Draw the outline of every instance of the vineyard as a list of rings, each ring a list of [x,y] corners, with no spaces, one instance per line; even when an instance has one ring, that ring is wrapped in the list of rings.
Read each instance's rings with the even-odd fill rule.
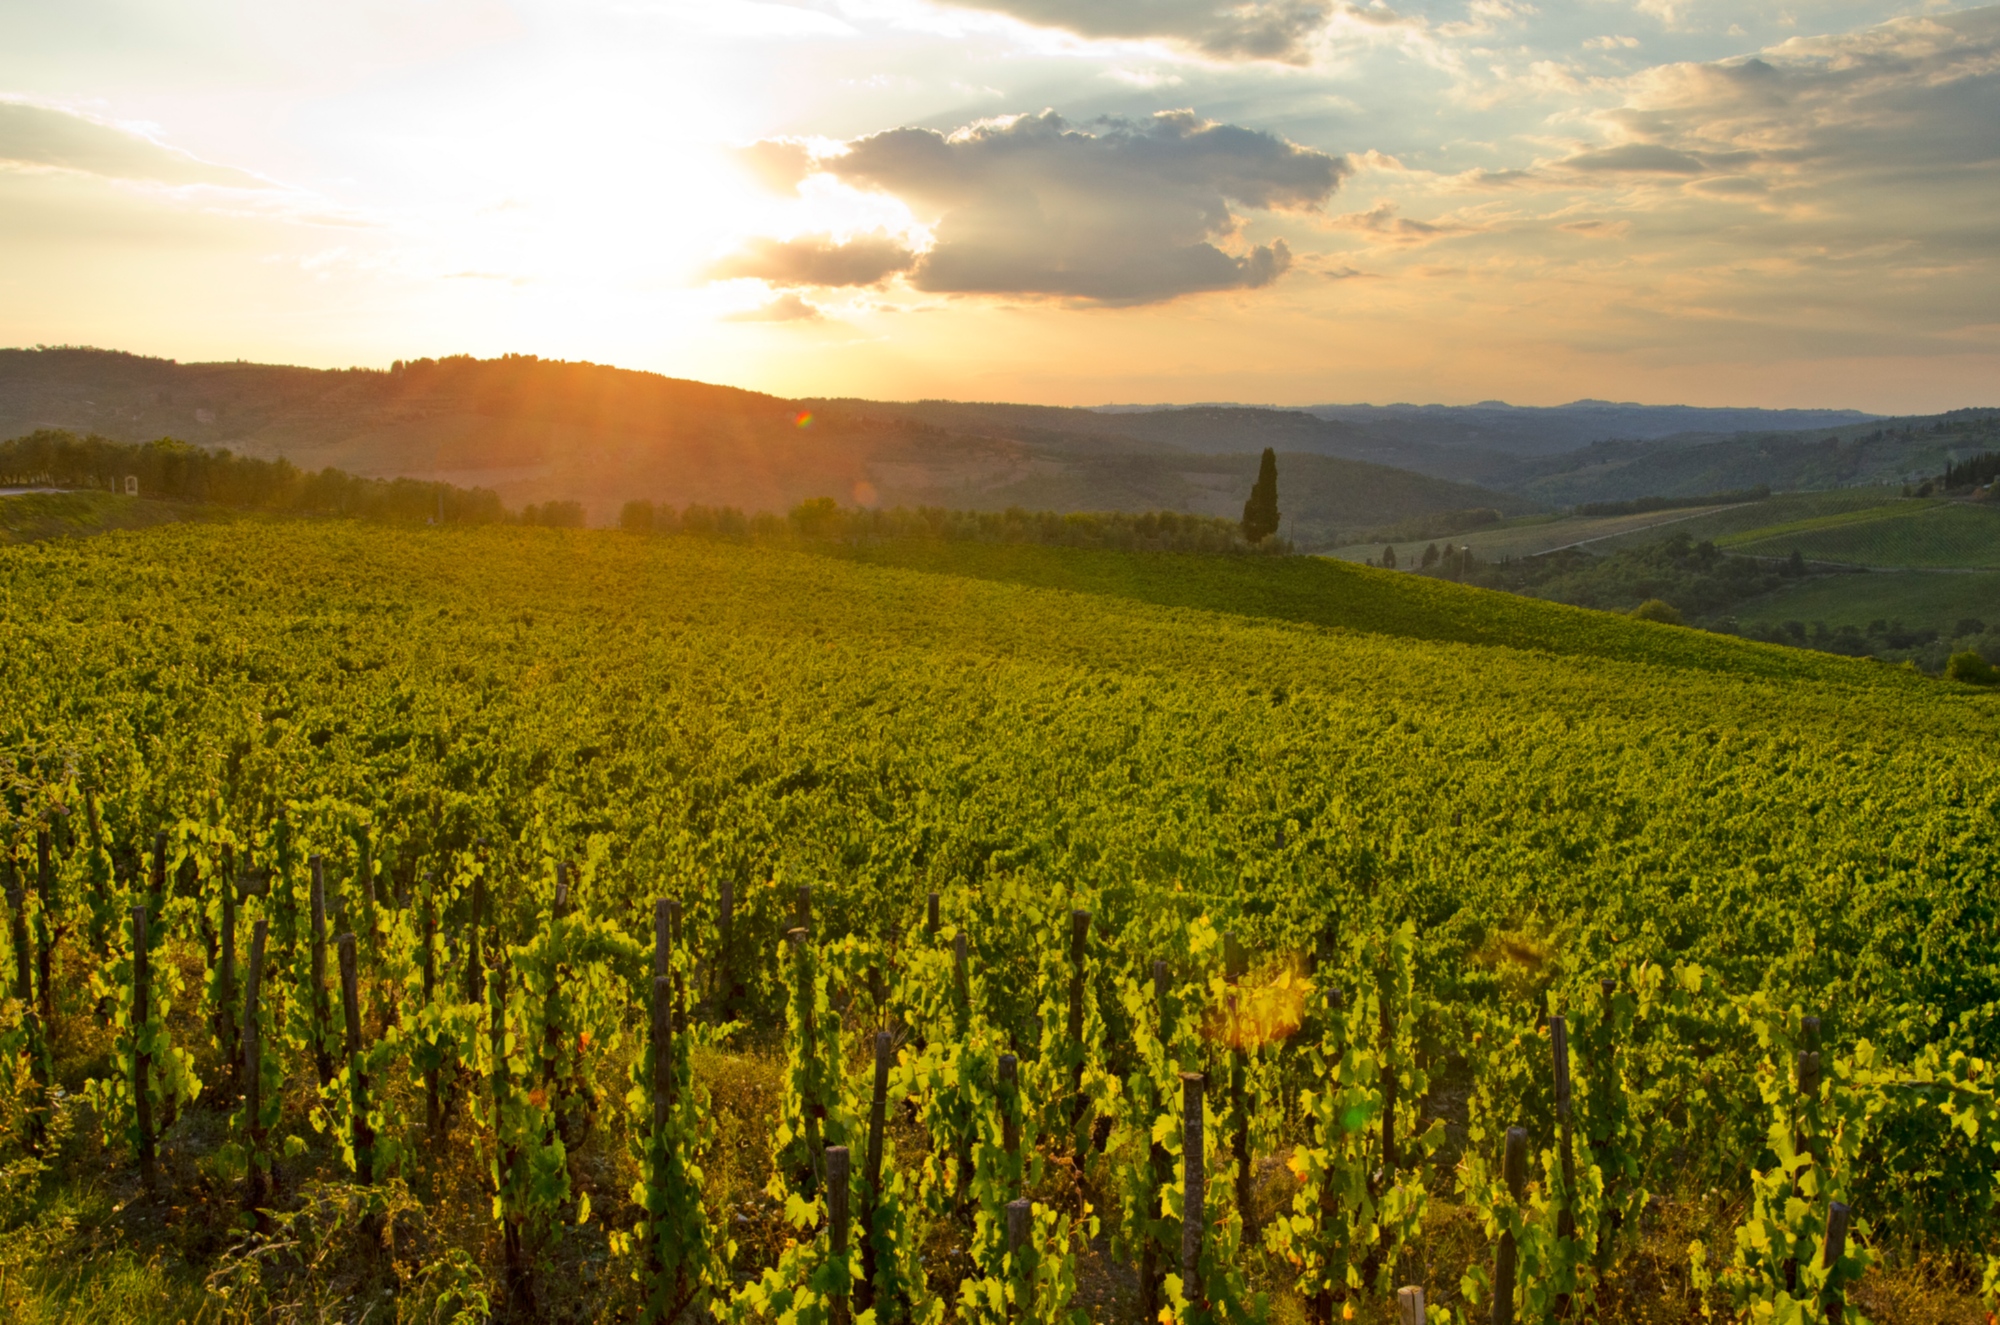
[[[2000,871],[2000,713],[1989,694],[1886,668],[1331,563],[964,544],[817,553],[672,535],[245,519],[0,549],[0,740],[7,747],[0,1039],[0,1298],[20,1320],[1051,1322],[1980,1321],[2000,1294],[2000,1108],[1989,1064],[2000,1050],[1995,874]]]

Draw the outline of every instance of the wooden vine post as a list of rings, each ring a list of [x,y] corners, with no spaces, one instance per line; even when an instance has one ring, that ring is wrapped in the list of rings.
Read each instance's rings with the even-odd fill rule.
[[[1010,1276],[1014,1288],[1013,1301],[1009,1316],[1010,1321],[1026,1321],[1034,1318],[1033,1291],[1034,1287],[1031,1232],[1032,1224],[1032,1204],[1025,1196],[1009,1201],[1005,1209],[1006,1239]]]
[[[33,975],[34,954],[29,939],[25,892],[13,859],[10,855],[6,860],[8,900],[11,908],[11,937],[15,960],[14,982],[31,1059],[31,1089],[25,1116],[27,1146],[32,1152],[39,1153],[45,1132],[50,1087],[44,1025],[39,1014]]]
[[[152,1065],[150,1023],[152,1008],[148,913],[145,904],[137,904],[131,910],[133,946],[133,1001],[130,1022],[134,1045],[132,1085],[137,1118],[138,1154],[143,1185],[148,1194],[154,1193],[157,1185],[156,1147],[150,1083]]]
[[[1425,1325],[1426,1318],[1425,1293],[1423,1287],[1414,1285],[1399,1288],[1397,1294],[1397,1315],[1398,1325]]]
[[[1811,1122],[1816,1113],[1816,1104],[1820,1086],[1821,1063],[1820,1046],[1820,1017],[1807,1015],[1801,1019],[1801,1046],[1795,1056],[1795,1095],[1792,1108],[1793,1126],[1793,1143],[1799,1162],[1787,1175],[1794,1195],[1799,1195],[1802,1179],[1808,1163],[1816,1158],[1814,1136]],[[1787,1291],[1797,1293],[1798,1264],[1795,1258],[1788,1258],[1784,1265]]]
[[[1603,1128],[1603,1134],[1589,1137],[1588,1144],[1605,1181],[1605,1198],[1610,1208],[1607,1228],[1600,1230],[1596,1252],[1596,1263],[1600,1276],[1609,1270],[1617,1235],[1622,1228],[1622,1211],[1617,1208],[1616,1194],[1623,1183],[1623,1174],[1614,1169],[1612,1151],[1616,1139],[1610,1131],[1611,1124],[1603,1115],[1603,1109],[1593,1110],[1597,1127]],[[1602,1025],[1605,1047],[1605,1062],[1596,1068],[1599,1077],[1611,1091],[1619,1090],[1616,1059],[1615,980],[1606,978],[1599,981],[1603,1005]]]
[[[1201,1252],[1205,1229],[1204,1128],[1205,1124],[1204,1075],[1183,1072],[1180,1079],[1182,1084],[1183,1204],[1181,1262],[1183,1293],[1196,1311],[1206,1310],[1205,1284],[1201,1276]]]
[[[1138,1272],[1139,1315],[1142,1321],[1156,1321],[1160,1307],[1161,1273],[1154,1239],[1150,1235],[1141,1239]],[[1170,985],[1167,963],[1155,958],[1151,963],[1150,972],[1156,1019],[1156,1036],[1165,1054],[1171,1055],[1171,1026],[1168,999]],[[1160,1139],[1151,1140],[1148,1157],[1150,1179],[1151,1205],[1157,1206],[1158,1194],[1171,1180],[1171,1157]]]
[[[927,892],[926,907],[925,933],[927,938],[935,940],[939,930],[940,894],[936,891]]]
[[[262,1123],[262,1028],[260,1008],[268,922],[260,917],[253,926],[245,988],[241,1070],[245,1104],[246,1132],[249,1154],[246,1207],[255,1212],[266,1203],[266,1188],[263,1165],[258,1161],[265,1156],[265,1129]]]
[[[486,889],[484,877],[482,873],[474,876],[470,906],[471,915],[468,928],[465,979],[466,983],[465,1002],[476,1004],[486,995],[488,984],[482,961],[482,936],[486,907]]]
[[[1844,1255],[1850,1220],[1850,1209],[1847,1204],[1835,1201],[1830,1204],[1821,1261],[1823,1269],[1831,1273]],[[1826,1293],[1824,1303],[1828,1325],[1842,1325],[1844,1318],[1844,1296],[1837,1290]]]
[[[422,952],[422,988],[425,1007],[431,1007],[435,994],[437,968],[436,959],[436,914],[435,897],[427,887],[424,905]],[[440,1074],[442,1066],[434,1060],[427,1067],[425,1073],[426,1125],[427,1133],[434,1143],[442,1143],[444,1135],[444,1113],[442,1105]]]
[[[825,1150],[830,1259],[837,1268],[829,1306],[830,1325],[849,1325],[850,1265],[849,1256],[850,1208],[850,1154],[848,1146],[830,1146]]]
[[[1237,1208],[1247,1233],[1251,1226],[1251,1165],[1247,1092],[1247,1058],[1240,1015],[1239,987],[1248,970],[1247,953],[1232,931],[1223,935],[1225,980],[1228,984],[1229,1072],[1229,1095],[1231,1150],[1234,1167],[1234,1195]]]
[[[893,1058],[893,1036],[885,1029],[874,1034],[874,1067],[864,1174],[862,1232],[863,1273],[856,1297],[863,1311],[874,1306],[874,1283],[876,1275],[875,1237],[877,1213],[879,1209],[888,1080]]]
[[[1513,1325],[1518,1261],[1518,1248],[1514,1232],[1508,1230],[1502,1232],[1495,1254],[1491,1325]],[[1528,1151],[1528,1136],[1524,1127],[1510,1127],[1506,1135],[1502,1168],[1503,1180],[1518,1211],[1525,1201]]]
[[[785,935],[794,952],[799,1007],[794,1011],[799,1020],[800,1050],[802,1062],[816,1063],[818,1054],[816,1015],[817,994],[811,964],[807,930],[795,926]],[[823,1190],[825,1179],[825,1161],[822,1122],[825,1107],[816,1100],[805,1100],[805,1137],[813,1192]]]
[[[735,890],[732,882],[724,880],[719,889],[717,920],[717,951],[714,980],[714,999],[711,1010],[712,1020],[720,1023],[728,1020],[736,1005],[736,991],[733,981],[733,930],[735,903]]]
[[[53,1027],[55,1014],[52,971],[53,953],[57,940],[57,918],[59,914],[49,832],[44,828],[36,832],[38,916],[36,957],[41,1019],[45,1030]]]
[[[362,1038],[356,943],[356,936],[352,931],[339,935],[337,943],[346,1054],[350,1083],[350,1141],[357,1178],[365,1185],[373,1182],[374,1133],[368,1118],[370,1085],[365,1067],[365,1047]]]
[[[1080,1166],[1090,1143],[1091,1126],[1086,1126],[1087,1101],[1083,1088],[1086,1048],[1084,1040],[1084,1008],[1087,974],[1086,961],[1091,912],[1076,908],[1071,913],[1069,956],[1071,969],[1068,995],[1066,1032],[1076,1060],[1072,1063],[1070,1118],[1074,1156]]]
[[[507,981],[504,963],[497,962],[489,974],[490,1024],[490,1084],[496,1147],[499,1157],[495,1183],[504,1191],[519,1161],[518,1146],[506,1133],[511,1080],[506,1050]],[[497,1203],[502,1223],[507,1299],[511,1307],[531,1318],[534,1313],[532,1287],[523,1250],[519,1213],[504,1199]]]
[[[998,1062],[998,1080],[999,1104],[1002,1120],[1002,1148],[1008,1159],[1009,1172],[1016,1187],[1016,1195],[1020,1194],[1019,1185],[1025,1178],[1021,1163],[1020,1144],[1018,1061],[1016,1054],[1008,1053],[1000,1056]]]
[[[235,1015],[236,993],[236,938],[240,884],[233,869],[224,868],[221,881],[221,916],[216,981],[215,1034],[222,1061],[233,1071],[240,1060]]]
[[[1565,1017],[1555,1014],[1550,1020],[1555,1102],[1559,1135],[1559,1158],[1564,1195],[1558,1215],[1558,1239],[1573,1242],[1576,1236],[1575,1200],[1575,1168],[1573,1152],[1570,1061]],[[1555,1299],[1555,1314],[1558,1319],[1567,1319],[1570,1310],[1571,1296],[1562,1292]]]
[[[1345,1287],[1334,1284],[1330,1275],[1315,1297],[1311,1318],[1316,1325],[1330,1325],[1338,1316],[1337,1303]],[[1324,1229],[1336,1227],[1340,1214],[1341,1195],[1337,1185],[1329,1179],[1322,1179],[1318,1198],[1319,1216]],[[1329,1017],[1338,1017],[1344,1008],[1343,993],[1335,987],[1327,991],[1326,1001]]]
[[[327,1044],[330,1037],[331,1010],[326,985],[327,912],[323,860],[320,855],[309,857],[310,881],[310,901],[309,992],[315,1068],[322,1088],[333,1082],[334,1068]]]
[[[812,934],[812,889],[810,885],[802,884],[797,886],[795,906],[796,916],[795,926],[804,931],[809,940]]]

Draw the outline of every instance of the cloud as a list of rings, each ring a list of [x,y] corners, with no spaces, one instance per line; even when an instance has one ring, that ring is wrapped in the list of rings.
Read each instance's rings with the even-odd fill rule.
[[[1427,243],[1437,239],[1459,234],[1476,233],[1485,227],[1445,220],[1433,222],[1420,221],[1397,215],[1397,204],[1386,200],[1379,200],[1370,209],[1333,218],[1329,223],[1335,228],[1356,231],[1379,237],[1391,243],[1408,245]]]
[[[1309,61],[1316,39],[1346,6],[1328,0],[1180,0],[950,0],[959,7],[1001,13],[1036,26],[1060,29],[1088,39],[1167,39],[1207,56],[1228,61],[1259,60],[1299,64]]]
[[[1057,296],[1105,304],[1141,304],[1197,292],[1260,287],[1278,278],[1290,265],[1290,250],[1281,239],[1245,248],[1235,207],[1285,211],[1317,211],[1352,170],[1345,160],[1260,131],[1202,120],[1189,111],[1164,112],[1140,121],[1111,116],[1079,129],[1050,111],[975,124],[948,135],[911,127],[853,140],[844,153],[819,160],[820,169],[851,187],[892,195],[918,215],[934,218],[931,245],[909,265],[910,284],[931,293]]]
[[[1656,143],[1633,142],[1602,150],[1578,153],[1557,164],[1577,171],[1700,175],[1707,169],[1702,162],[1690,155]]]
[[[822,320],[825,316],[821,309],[807,302],[795,293],[786,293],[764,305],[726,315],[720,320],[735,322],[793,322]]]
[[[878,234],[838,242],[828,235],[808,236],[786,241],[763,238],[751,240],[742,250],[713,264],[708,272],[712,279],[752,277],[778,285],[803,285],[836,287],[876,285],[892,274],[910,269],[917,255],[893,236]]]
[[[160,144],[145,136],[66,110],[19,101],[0,101],[0,166],[71,171],[107,178],[175,186],[210,185],[241,189],[268,189],[268,182],[246,172],[213,164]]]
[[[1904,18],[1846,34],[1793,39],[1743,60],[1665,65],[1633,77],[1625,103],[1598,117],[1613,145],[1572,155],[1558,164],[1575,171],[1734,176],[1738,183],[1715,191],[1756,192],[1760,183],[1815,187],[1848,173],[1955,175],[2000,164],[2000,6],[1922,18]]]

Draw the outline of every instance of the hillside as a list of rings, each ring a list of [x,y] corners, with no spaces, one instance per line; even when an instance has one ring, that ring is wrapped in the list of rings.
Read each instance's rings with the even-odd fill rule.
[[[382,1300],[425,1320],[506,1298],[513,1319],[635,1319],[655,1267],[632,1229],[686,1227],[718,1310],[742,1317],[831,1261],[796,1222],[868,1115],[865,1046],[877,1028],[883,1179],[918,1199],[882,1207],[906,1249],[963,1237],[947,1156],[971,1103],[990,1165],[1004,1108],[1025,1117],[1019,1183],[967,1189],[983,1222],[1017,1189],[1047,1227],[1146,1171],[1190,1096],[1224,1122],[1232,1063],[1244,1063],[1246,1194],[1215,1167],[1204,1220],[1242,1287],[1303,1318],[1296,1264],[1234,1234],[1261,1203],[1287,1209],[1302,1092],[1321,1090],[1324,1045],[1387,1043],[1411,1087],[1397,1120],[1444,1119],[1401,1159],[1414,1276],[1441,1297],[1489,1259],[1490,1199],[1452,1186],[1472,1125],[1549,1125],[1547,1008],[1572,1018],[1577,1079],[1601,1084],[1608,1052],[1686,1090],[1635,1091],[1633,1238],[1609,1250],[1598,1317],[1693,1325],[1704,1302],[1655,1267],[1685,1265],[1689,1238],[1730,1246],[1772,1129],[1762,1082],[1784,1079],[1800,1007],[1827,1009],[1835,1100],[1901,1144],[1861,1149],[1843,1181],[1881,1239],[1945,1255],[1960,1211],[1991,1208],[1992,1168],[1958,1120],[2000,1118],[1989,1083],[1961,1072],[1949,1116],[1909,1080],[1996,1050],[1992,1020],[1955,1014],[1994,1003],[1996,696],[1900,670],[1325,561],[913,543],[816,551],[612,531],[272,519],[190,524],[0,549],[0,734],[45,865],[14,949],[43,994],[10,1000],[51,1091],[16,1072],[0,1096],[26,1136],[45,1097],[55,1140],[11,1197],[28,1258],[6,1281],[24,1319],[196,1319],[222,1305],[311,1319],[327,1304]],[[1044,1233],[1035,1253],[1090,1321],[1142,1322],[1104,1238]],[[1896,1261],[1869,1268],[1849,1297],[1886,1325],[1925,1325],[1971,1312],[1971,1290]],[[174,1053],[151,1114],[116,1093],[131,1060],[106,1028],[103,999],[153,1011],[146,1042]],[[901,1261],[906,1299],[963,1302],[1000,1281],[967,1253]],[[1233,1041],[1239,993],[1294,990],[1310,957],[1313,1022]],[[254,1085],[236,1091],[231,963],[252,927]],[[793,1145],[825,1107],[824,1169]],[[1226,934],[1246,950],[1249,974],[1226,981]],[[142,993],[142,968],[171,974],[171,995]],[[992,1086],[1015,1045],[1018,1093]],[[1381,1325],[1389,1306],[1362,1298],[1354,1319]],[[1176,1056],[1142,1058],[1157,1023]]]
[[[1251,437],[1182,420],[1154,421],[1134,435],[1087,411],[1004,410],[992,418],[972,408],[909,411],[861,402],[795,401],[596,365],[526,359],[419,361],[394,371],[323,371],[250,364],[180,364],[94,350],[0,351],[0,438],[51,426],[138,442],[169,434],[196,445],[375,477],[402,476],[493,489],[511,506],[554,499],[582,500],[596,524],[612,523],[624,501],[636,498],[779,511],[821,495],[849,504],[1118,511],[1173,510],[1235,518],[1254,478],[1257,453],[1267,443],[1286,451],[1282,533],[1308,543],[1332,541],[1341,530],[1475,505],[1527,511],[1527,500],[1313,451],[1310,435],[1329,426],[1304,415],[1270,410],[1275,425]],[[1084,432],[1046,426],[1051,418],[1088,422]]]

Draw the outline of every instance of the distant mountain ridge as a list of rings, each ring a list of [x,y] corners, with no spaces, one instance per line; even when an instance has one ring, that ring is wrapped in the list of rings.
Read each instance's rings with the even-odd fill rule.
[[[609,523],[632,498],[777,510],[823,495],[845,503],[1108,511],[1179,510],[1231,518],[1239,515],[1264,444],[1282,450],[1281,533],[1307,545],[1332,544],[1343,532],[1466,506],[1530,511],[1530,500],[1338,454],[1348,426],[1293,412],[1148,418],[1126,431],[1089,412],[1017,407],[908,406],[859,401],[798,400],[599,365],[514,356],[413,361],[388,370],[322,370],[243,363],[184,364],[111,351],[63,348],[0,351],[0,438],[51,426],[133,442],[170,435],[193,444],[374,477],[406,476],[495,489],[510,506],[553,499],[581,500],[595,523]]]

